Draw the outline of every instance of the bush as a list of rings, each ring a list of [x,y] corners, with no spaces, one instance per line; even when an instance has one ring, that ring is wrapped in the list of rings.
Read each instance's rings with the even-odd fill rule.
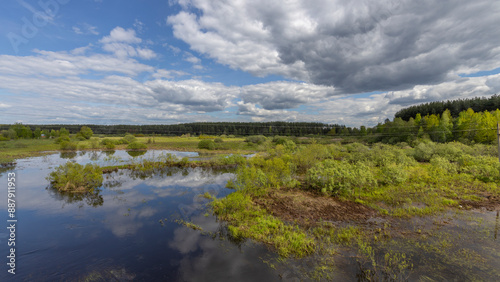
[[[440,176],[445,175],[449,173],[453,174],[457,173],[458,167],[456,163],[452,163],[447,159],[443,157],[439,156],[433,156],[430,161],[431,164],[433,168],[432,167],[433,172],[436,176]]]
[[[69,137],[70,136],[64,135],[63,136],[56,138],[54,142],[57,144],[61,144],[63,142],[69,142],[71,141]]]
[[[137,138],[133,135],[129,134],[127,134],[121,139],[123,143],[121,144],[130,144],[134,142],[137,142]]]
[[[393,163],[382,167],[383,180],[382,181],[386,184],[400,184],[406,182],[408,179],[408,173],[403,166]]]
[[[469,155],[465,155],[458,161],[459,165],[459,172],[464,173],[470,174],[476,178],[485,182],[492,182],[500,180],[500,164],[497,158],[493,157],[485,156],[480,156],[474,157]]]
[[[142,150],[147,149],[147,145],[143,143],[137,142],[134,142],[130,143],[127,147],[127,149],[132,150]]]
[[[285,137],[280,136],[276,135],[275,137],[274,135],[272,142],[278,145],[284,145],[287,140],[287,138]]]
[[[317,163],[329,157],[329,153],[327,147],[322,145],[316,144],[305,146],[301,146],[299,151],[293,156],[294,162],[296,165],[299,172],[305,172]],[[288,143],[293,141],[287,141]]]
[[[268,139],[264,136],[262,135],[259,135],[255,136],[250,136],[246,137],[245,142],[257,144],[259,145],[265,142]]]
[[[60,149],[63,150],[76,150],[77,148],[77,144],[73,142],[64,141],[60,143]]]
[[[105,144],[105,148],[108,150],[112,150],[115,149],[116,146],[115,145],[113,142],[108,142]]]
[[[214,141],[216,143],[223,143],[223,139],[221,138],[215,138]]]
[[[47,177],[53,187],[61,191],[80,192],[85,192],[102,186],[103,178],[102,170],[98,165],[87,164],[84,166],[77,163],[68,162],[64,165],[61,165]]]
[[[101,141],[101,145],[106,146],[109,144],[111,144],[115,145],[115,142],[113,140],[106,138]]]
[[[376,185],[376,181],[371,172],[369,167],[363,163],[351,164],[344,161],[328,160],[324,160],[307,171],[306,178],[308,184],[314,189],[333,194],[350,194],[356,189],[361,189]]]
[[[200,149],[214,150],[215,149],[215,145],[214,141],[213,141],[209,139],[204,139],[200,141],[199,140],[198,147]]]
[[[92,138],[90,141],[90,148],[93,149],[98,149],[99,147],[99,142],[97,138]]]

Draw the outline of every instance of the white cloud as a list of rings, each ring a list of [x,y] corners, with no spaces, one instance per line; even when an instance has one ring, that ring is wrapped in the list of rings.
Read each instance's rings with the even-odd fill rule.
[[[146,48],[136,47],[134,46],[142,42],[142,39],[138,38],[134,29],[125,29],[121,27],[116,27],[111,31],[109,36],[103,37],[100,41],[103,45],[104,50],[115,54],[119,58],[121,59],[129,57],[137,57],[148,60],[156,57],[157,55],[153,50]]]
[[[267,83],[250,85],[242,87],[242,98],[245,102],[259,104],[265,109],[273,110],[274,109],[290,109],[305,104],[324,99],[334,94],[334,87],[322,86],[304,83],[276,81]]]
[[[136,34],[135,30],[131,29],[124,30],[126,29],[123,28],[118,26],[111,31],[109,36],[106,36],[101,39],[101,43],[105,44],[119,42],[127,43],[131,44],[136,43],[141,43],[142,41],[141,39],[136,36]]]
[[[74,27],[72,28],[75,33],[81,35],[99,35],[99,32],[97,31],[97,27],[86,23],[83,24],[79,26],[81,27],[76,26],[72,26]]]
[[[153,75],[152,76],[153,78],[160,79],[166,78],[167,79],[171,79],[176,77],[189,75],[190,74],[182,71],[173,70],[157,69]]]
[[[32,56],[20,56],[0,55],[0,74],[12,76],[39,76],[43,75],[48,76],[68,76],[86,74],[90,72],[97,72],[102,73],[111,72],[115,72],[133,76],[143,72],[149,72],[154,71],[153,67],[139,63],[135,60],[130,58],[118,58],[106,55],[96,54],[87,56],[70,54],[65,52],[52,52],[35,50],[36,55]],[[76,53],[81,53],[86,51],[86,49],[79,49]]]

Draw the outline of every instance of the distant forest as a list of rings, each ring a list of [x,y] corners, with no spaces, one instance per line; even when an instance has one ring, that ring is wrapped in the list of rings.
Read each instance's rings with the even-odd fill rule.
[[[418,113],[422,116],[431,115],[441,115],[445,110],[449,110],[452,117],[457,118],[461,112],[471,109],[475,112],[494,111],[500,108],[500,97],[497,93],[489,98],[479,97],[468,99],[463,99],[433,102],[421,104],[402,109],[395,114],[395,118],[400,118],[407,122],[411,118],[415,118]]]
[[[294,136],[317,135],[326,135],[333,130],[335,132],[339,132],[346,127],[344,125],[304,122],[211,122],[209,123],[193,123],[162,125],[114,125],[62,124],[38,125],[35,124],[23,125],[31,130],[38,130],[47,132],[64,128],[73,134],[79,132],[82,126],[87,126],[91,128],[94,134],[119,135],[123,135],[127,133],[136,134],[153,135],[180,136],[185,134],[198,135],[223,135],[221,134],[243,136],[256,135],[275,136],[273,135]],[[11,125],[0,125],[0,131],[9,129]]]

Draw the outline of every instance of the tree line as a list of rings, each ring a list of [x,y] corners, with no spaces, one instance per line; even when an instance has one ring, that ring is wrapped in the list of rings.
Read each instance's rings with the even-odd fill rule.
[[[22,138],[40,138],[42,134],[46,137],[57,137],[57,131],[67,131],[72,134],[76,134],[80,131],[82,126],[90,127],[94,134],[115,135],[123,135],[127,133],[138,135],[152,135],[179,136],[188,134],[193,135],[229,135],[246,136],[257,135],[272,136],[279,135],[288,136],[327,135],[331,130],[340,131],[346,127],[343,125],[307,122],[202,122],[200,123],[191,123],[164,125],[160,124],[154,125],[79,125],[61,124],[39,125],[24,125],[20,124],[8,125],[0,125],[0,130],[5,138],[11,139]]]
[[[411,118],[415,118],[417,114],[421,114],[421,116],[442,114],[445,110],[449,110],[452,118],[457,118],[461,112],[471,109],[475,112],[494,111],[500,108],[500,96],[497,94],[488,98],[484,97],[478,97],[467,99],[462,99],[443,101],[439,101],[421,104],[405,108],[399,111],[395,114],[395,118],[401,118],[402,120],[407,121]]]

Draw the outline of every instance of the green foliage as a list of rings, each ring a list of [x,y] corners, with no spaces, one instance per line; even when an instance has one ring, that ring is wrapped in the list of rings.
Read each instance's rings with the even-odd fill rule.
[[[328,160],[324,160],[307,171],[306,180],[310,187],[316,190],[333,194],[342,194],[347,195],[351,194],[357,190],[361,190],[369,187],[376,186],[376,181],[369,167],[363,163],[352,164],[344,161]]]
[[[134,135],[130,134],[126,134],[122,139],[122,144],[130,144],[134,142],[137,142],[137,138]]]
[[[221,138],[215,138],[214,141],[216,143],[223,143],[223,139]]]
[[[200,149],[214,150],[215,149],[215,145],[214,141],[213,141],[209,139],[204,139],[200,141],[199,140],[198,147]]]
[[[86,126],[82,126],[80,130],[79,135],[80,135],[85,139],[89,139],[93,136],[93,132],[90,127]]]
[[[459,172],[464,173],[470,174],[476,178],[484,182],[492,182],[500,180],[500,164],[497,158],[493,157],[485,156],[475,156],[465,155],[458,161],[459,165]]]
[[[262,135],[259,135],[255,136],[249,136],[245,138],[245,142],[257,144],[259,145],[265,142],[268,139],[264,136]]]
[[[64,135],[62,135],[62,136],[55,139],[54,143],[59,144],[63,143],[64,142],[69,143],[71,141],[69,137],[70,136]]]
[[[143,150],[147,149],[147,145],[143,143],[137,142],[134,142],[130,143],[127,147],[127,149],[132,150]]]
[[[293,155],[293,162],[296,168],[299,173],[304,173],[315,164],[320,161],[330,157],[329,151],[328,151],[327,147],[319,144],[313,144],[308,146],[301,146],[299,150]]]
[[[54,170],[47,178],[53,187],[61,191],[76,192],[87,192],[102,186],[103,178],[102,170],[98,165],[87,164],[84,166],[77,163],[68,162],[64,165],[61,165]]]
[[[115,144],[112,142],[105,142],[105,149],[110,150],[116,149],[114,148],[116,147]]]
[[[63,150],[76,150],[77,148],[77,143],[65,141],[61,141],[63,142],[60,142],[60,149]]]
[[[112,139],[106,138],[102,139],[100,143],[102,144],[100,145],[107,146],[108,144],[112,144],[115,145],[115,143]]]
[[[66,128],[62,127],[63,128],[60,128],[59,132],[59,136],[69,136],[70,133],[69,132]]]
[[[33,138],[33,133],[29,126],[25,126],[20,123],[15,123],[14,125],[10,126],[10,128],[13,132],[10,133],[11,137],[14,137],[10,139],[15,139],[19,138],[24,139],[29,139]]]

